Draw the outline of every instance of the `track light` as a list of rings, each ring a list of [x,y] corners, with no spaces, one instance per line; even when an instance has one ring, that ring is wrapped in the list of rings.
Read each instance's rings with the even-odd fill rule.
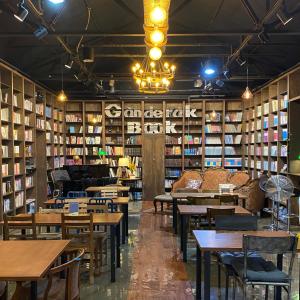
[[[269,42],[270,39],[268,34],[264,31],[261,31],[258,35],[258,39],[259,39],[261,43],[266,44],[268,42]]]
[[[276,14],[276,15],[281,22],[284,26],[290,22],[293,18],[294,17],[288,16],[280,9]]]
[[[70,57],[67,62],[66,62],[64,66],[66,67],[64,68],[71,69],[72,67],[74,62],[72,58]]]
[[[54,4],[60,4],[64,2],[64,0],[47,0],[50,2]]]
[[[203,71],[205,75],[209,76],[213,76],[216,72],[216,68],[214,64],[209,60],[207,62],[206,60]]]
[[[80,81],[78,75],[76,74],[74,74],[74,78],[78,81]]]
[[[82,49],[83,61],[86,63],[90,63],[94,62],[94,48],[90,47],[83,47]]]
[[[21,22],[23,22],[26,18],[29,12],[28,11],[24,6],[24,2],[26,1],[23,0],[21,1],[20,1],[18,5],[18,9],[17,13],[14,14],[14,17]]]
[[[219,79],[216,80],[216,85],[221,88],[223,87],[225,83],[223,83],[225,82]]]
[[[246,62],[246,60],[242,59],[240,56],[236,58],[236,62],[241,66],[243,66]]]
[[[42,39],[48,35],[48,31],[46,27],[45,29],[45,27],[41,25],[41,26],[38,27],[34,32],[35,33],[33,33],[36,38],[41,39]]]
[[[201,88],[202,84],[203,86],[203,82],[200,77],[199,75],[198,77],[194,82],[194,87],[197,88]]]

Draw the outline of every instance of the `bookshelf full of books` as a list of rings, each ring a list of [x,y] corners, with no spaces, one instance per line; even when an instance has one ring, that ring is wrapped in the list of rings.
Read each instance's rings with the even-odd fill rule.
[[[269,175],[280,174],[288,174],[288,168],[288,105],[289,101],[288,92],[287,78],[283,78],[270,84],[259,91],[255,94],[253,99],[245,103],[245,137],[244,141],[245,157],[245,167],[251,174],[254,178],[259,177],[263,172]]]

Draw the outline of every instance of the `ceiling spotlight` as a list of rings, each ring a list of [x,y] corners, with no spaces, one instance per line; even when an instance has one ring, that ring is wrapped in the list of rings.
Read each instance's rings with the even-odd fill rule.
[[[94,62],[94,48],[90,47],[83,47],[82,49],[83,61],[86,63],[90,63]]]
[[[194,82],[194,87],[197,88],[201,88],[202,84],[203,86],[203,82],[200,77],[199,75],[198,77]]]
[[[213,91],[213,86],[211,82],[210,82],[204,86],[204,92],[208,93]]]
[[[48,35],[48,32],[47,28],[43,27],[45,26],[40,26],[33,32],[35,33],[33,33],[36,38],[41,39],[42,39]]]
[[[205,63],[203,71],[205,75],[211,76],[215,74],[216,72],[216,68],[209,59],[208,61],[205,62],[207,63]]]
[[[79,81],[79,78],[77,74],[74,74],[75,79],[78,81]]]
[[[70,57],[67,62],[66,62],[64,66],[68,69],[71,69],[73,65],[74,62],[72,58]]]
[[[230,71],[228,70],[224,70],[223,73],[224,77],[228,80],[230,79]]]
[[[221,88],[223,87],[225,83],[223,83],[225,82],[219,79],[216,80],[216,85]]]
[[[236,58],[236,62],[241,66],[243,66],[246,62],[246,60],[242,59],[240,56]]]
[[[64,2],[64,0],[47,0],[50,2],[54,4],[60,4]]]
[[[269,35],[264,31],[261,31],[258,35],[258,39],[259,39],[261,43],[265,44],[270,41]]]
[[[14,14],[14,17],[21,22],[23,22],[26,18],[29,12],[28,11],[24,6],[24,4],[25,0],[21,0],[23,1],[20,1],[18,5],[18,9],[17,13]]]
[[[149,56],[152,60],[156,61],[160,59],[162,55],[162,53],[161,49],[157,47],[152,47],[154,48],[151,48],[149,52]]]
[[[280,8],[276,14],[276,15],[281,22],[284,26],[290,22],[293,18],[294,17],[287,16]]]

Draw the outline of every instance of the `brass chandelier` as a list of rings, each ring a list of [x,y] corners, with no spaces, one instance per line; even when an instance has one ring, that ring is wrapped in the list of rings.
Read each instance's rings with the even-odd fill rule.
[[[168,92],[171,81],[174,77],[176,68],[175,65],[171,65],[167,62],[163,62],[161,58],[162,56],[163,50],[167,42],[168,20],[168,15],[170,3],[171,0],[144,0],[144,19],[145,41],[147,49],[147,56],[142,63],[136,62],[132,67],[133,78],[138,86],[140,92],[152,94],[163,93]]]

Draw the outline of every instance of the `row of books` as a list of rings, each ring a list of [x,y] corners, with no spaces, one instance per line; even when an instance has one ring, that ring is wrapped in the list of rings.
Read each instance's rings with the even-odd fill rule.
[[[73,147],[71,148],[66,148],[66,155],[82,155],[87,154],[87,148],[82,148],[84,147],[79,148]]]
[[[7,180],[7,181],[2,182],[2,195],[6,195],[12,192],[13,191],[11,181]]]
[[[192,148],[184,149],[184,155],[201,155],[202,153],[202,148],[198,147],[199,148]]]
[[[63,147],[54,147],[53,150],[53,154],[54,156],[58,156],[63,155],[64,151]]]
[[[118,136],[114,137],[110,136],[106,136],[105,139],[105,143],[108,144],[122,144],[123,140],[122,136]]]
[[[123,156],[124,154],[123,147],[115,146],[105,146],[105,150],[109,156],[110,155]]]
[[[17,175],[21,174],[21,164],[19,163],[15,163],[14,166],[14,174]]]
[[[242,124],[225,124],[225,132],[228,133],[241,133],[242,131]]]
[[[51,118],[52,116],[52,108],[48,106],[46,106],[45,110],[45,114],[46,118]]]
[[[37,118],[36,121],[36,126],[39,130],[40,129],[44,130],[45,128],[45,120],[40,118]]]
[[[6,125],[2,125],[1,127],[1,131],[2,139],[9,139],[9,127]]]
[[[46,121],[46,130],[48,131],[52,131],[52,127],[50,122],[48,121]]]
[[[21,103],[22,101],[21,94],[13,94],[13,106],[16,107],[21,108]]]
[[[216,144],[214,145],[220,144],[220,145],[222,144],[221,137],[217,136],[209,136],[205,137],[205,144],[207,145],[212,144]]]
[[[165,155],[181,155],[181,146],[174,146],[170,147],[166,147],[165,150]]]
[[[173,166],[177,167],[175,166],[181,167],[181,159],[165,159],[165,167],[175,167]]]
[[[25,145],[25,157],[32,157],[33,155],[33,146],[31,145]]]
[[[25,195],[24,191],[23,191],[19,192],[19,193],[15,195],[15,207],[18,208],[23,206],[24,204],[24,200],[25,196],[24,198]]]
[[[54,123],[53,126],[53,128],[54,132],[58,132],[63,133],[63,124]]]
[[[222,127],[219,125],[213,125],[209,124],[205,126],[205,133],[222,133]]]
[[[225,142],[225,144],[241,144],[242,140],[242,135],[226,135],[224,136]]]
[[[55,157],[54,160],[54,167],[55,169],[63,167],[64,163],[65,165],[65,160],[63,156],[59,157]]]
[[[20,178],[16,178],[15,181],[14,185],[15,183],[15,191],[17,192],[22,190],[22,179]]]
[[[33,130],[25,130],[25,141],[33,141]]]
[[[242,167],[242,158],[225,158],[224,161],[224,165],[227,167]]]
[[[177,137],[166,135],[165,143],[168,144],[182,144],[182,137]]]
[[[82,114],[78,114],[78,113],[76,114],[66,114],[65,117],[66,122],[82,122]]]
[[[55,120],[62,122],[63,122],[63,112],[59,111],[56,109],[54,109],[53,114],[54,121]]]
[[[217,112],[213,113],[206,113],[205,116],[206,122],[221,122],[222,120],[222,114],[220,112]]]
[[[17,112],[13,112],[13,123],[16,124],[21,124],[21,114]]]
[[[77,144],[78,145],[83,145],[83,137],[79,136],[67,136],[66,139],[66,144],[69,145],[73,145]]]
[[[96,136],[92,137],[93,136],[89,137],[86,137],[85,140],[86,144],[89,145],[101,144],[101,138],[100,136]]]
[[[11,211],[11,202],[10,198],[4,198],[3,201],[3,209],[4,213],[7,213]]]
[[[34,120],[32,116],[25,115],[24,118],[24,122],[25,126],[29,126],[34,127]]]
[[[202,137],[189,135],[185,135],[184,138],[184,144],[201,144],[202,140]]]
[[[125,156],[141,156],[142,154],[142,149],[140,148],[135,147],[133,148],[127,148],[126,146],[125,151]]]
[[[204,165],[205,163],[205,167],[221,167],[222,165],[222,159],[220,158],[205,158]]]
[[[92,133],[96,133],[101,134],[102,132],[102,126],[98,126],[88,125],[87,128],[87,133],[92,134]]]
[[[24,108],[25,110],[33,112],[33,102],[29,99],[25,99],[24,102]]]
[[[7,164],[2,164],[2,176],[5,177],[3,176],[8,176],[9,174],[9,165]]]
[[[2,158],[7,158],[9,155],[9,147],[5,145],[2,145]]]
[[[16,157],[20,157],[20,146],[18,145],[14,145],[14,156]]]
[[[287,157],[287,145],[281,145],[280,150],[278,148],[277,145],[272,145],[270,149],[271,153],[271,156],[278,156],[278,154],[279,154],[280,157]],[[281,152],[278,153],[278,149]]]
[[[168,177],[174,177],[176,178],[181,176],[181,170],[177,169],[170,169],[166,168],[165,171],[165,176]]]
[[[10,121],[9,112],[9,108],[2,108],[1,111],[1,121],[5,121],[8,122]]]
[[[134,135],[136,136],[131,136],[126,139],[126,144],[129,145],[141,145],[142,143],[142,136],[140,135]]]
[[[40,103],[37,103],[35,107],[36,114],[43,116],[44,114],[44,104]]]
[[[86,121],[89,123],[101,123],[102,121],[102,115],[96,114],[98,115],[92,114],[86,114]]]
[[[0,88],[0,102],[8,103],[8,96],[9,96],[8,92],[7,92]]]
[[[243,113],[241,112],[229,112],[231,113],[226,113],[225,118],[225,122],[240,122],[242,121]]]
[[[67,126],[67,132],[71,134],[79,133],[83,133],[83,127],[81,126]]]

